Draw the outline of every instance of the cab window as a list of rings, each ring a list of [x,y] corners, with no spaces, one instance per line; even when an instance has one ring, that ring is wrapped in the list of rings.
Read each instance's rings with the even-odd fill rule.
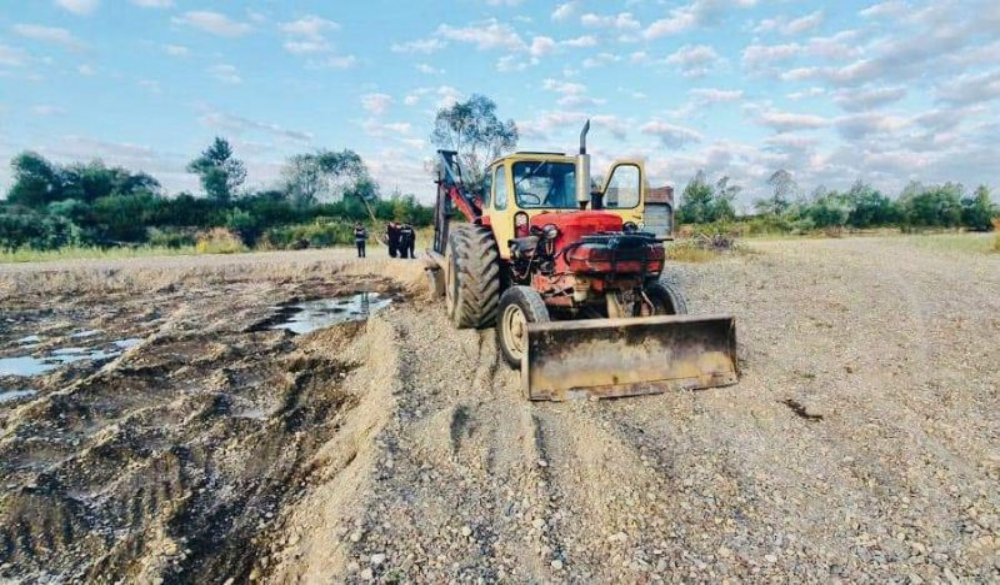
[[[487,172],[483,178],[481,184],[481,196],[483,204],[483,209],[488,208],[491,199],[492,177],[492,172]]]
[[[577,205],[576,196],[576,166],[572,163],[542,161],[544,162],[518,162],[513,165],[513,178],[515,195],[519,207],[527,209],[540,208],[574,209]]]
[[[638,166],[630,164],[624,164],[616,167],[607,183],[603,198],[603,206],[608,209],[618,209],[633,208],[639,205],[640,199],[641,173]]]
[[[508,188],[506,178],[504,174],[504,166],[502,165],[495,169],[493,182],[494,190],[494,205],[496,210],[503,210],[507,208]]]

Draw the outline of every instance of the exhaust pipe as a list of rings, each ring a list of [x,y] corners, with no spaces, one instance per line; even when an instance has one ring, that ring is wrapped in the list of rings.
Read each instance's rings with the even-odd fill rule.
[[[591,200],[590,156],[587,152],[587,146],[586,142],[590,127],[590,121],[588,118],[580,134],[580,144],[579,153],[577,156],[577,175],[576,196],[581,209],[585,209]]]

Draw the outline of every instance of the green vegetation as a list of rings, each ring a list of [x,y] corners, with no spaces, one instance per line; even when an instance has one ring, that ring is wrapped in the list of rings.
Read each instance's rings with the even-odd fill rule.
[[[767,183],[774,189],[772,195],[755,203],[757,214],[737,217],[731,203],[741,188],[729,185],[728,177],[724,177],[713,187],[700,170],[687,186],[680,199],[677,215],[678,223],[691,225],[685,230],[697,234],[743,236],[822,233],[837,235],[849,230],[864,230],[882,228],[898,228],[905,232],[962,228],[973,231],[989,231],[994,229],[1000,208],[992,202],[989,188],[984,185],[978,187],[973,194],[967,195],[962,184],[924,185],[913,181],[894,199],[859,180],[846,192],[830,191],[820,187],[807,197],[801,197],[791,174],[782,170],[773,174]]]
[[[282,170],[280,183],[273,189],[252,192],[243,188],[247,170],[226,140],[219,137],[187,166],[190,172],[197,175],[207,196],[199,197],[186,192],[169,197],[154,176],[118,167],[109,167],[99,160],[61,165],[28,151],[12,159],[13,183],[4,200],[0,200],[0,261],[20,261],[26,258],[64,257],[54,251],[64,250],[72,256],[91,257],[120,253],[108,251],[123,248],[122,255],[169,251],[209,253],[232,253],[255,247],[278,249],[328,246],[353,243],[353,223],[364,222],[374,236],[390,219],[424,227],[432,223],[433,209],[418,204],[414,196],[396,193],[384,198],[360,156],[349,150],[334,152],[322,150],[291,157]]]

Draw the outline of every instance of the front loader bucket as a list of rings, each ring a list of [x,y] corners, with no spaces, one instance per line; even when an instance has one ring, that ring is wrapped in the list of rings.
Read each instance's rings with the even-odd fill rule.
[[[528,349],[522,363],[522,382],[528,399],[560,401],[589,397],[606,398],[660,393],[676,389],[699,389],[735,384],[738,380],[735,322],[732,316],[703,316],[683,315],[532,323],[528,325]]]

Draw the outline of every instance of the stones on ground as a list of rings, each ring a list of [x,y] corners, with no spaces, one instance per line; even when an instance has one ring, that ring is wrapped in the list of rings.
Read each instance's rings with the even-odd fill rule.
[[[472,531],[471,527],[467,526],[463,526],[461,529],[461,533],[463,537],[467,537],[471,536],[473,531]]]
[[[380,566],[386,561],[387,555],[382,553],[378,553],[370,556],[370,561],[371,565],[376,566]]]
[[[553,570],[559,571],[563,569],[564,565],[563,561],[559,559],[555,559],[551,561],[551,566]]]

